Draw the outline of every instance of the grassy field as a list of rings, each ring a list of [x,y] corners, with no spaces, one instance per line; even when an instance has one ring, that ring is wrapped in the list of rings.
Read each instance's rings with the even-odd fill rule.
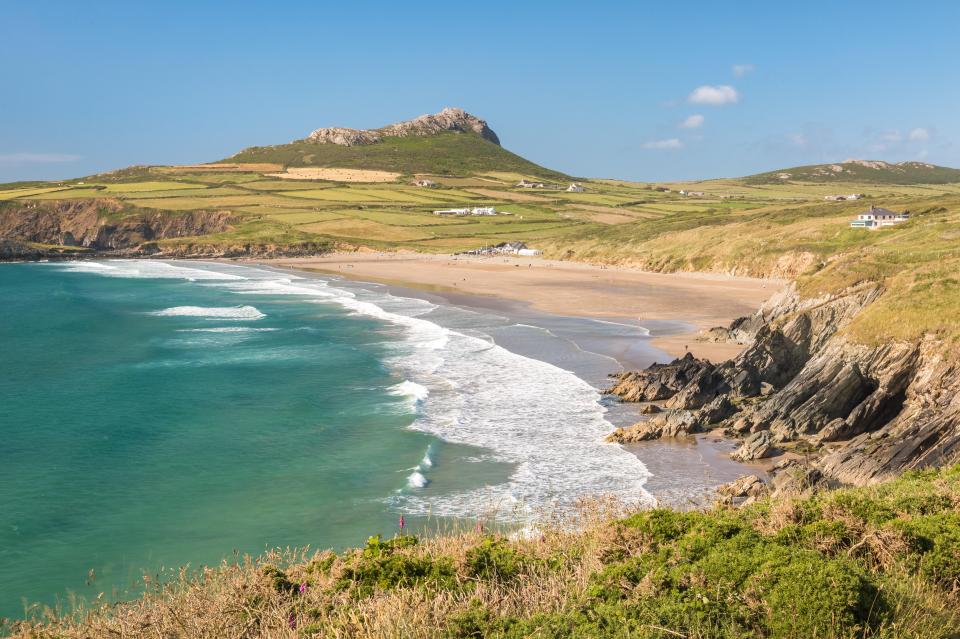
[[[146,594],[136,601],[116,605],[99,601],[62,613],[32,609],[33,620],[8,628],[15,639],[147,636],[206,638],[241,637],[419,638],[424,639],[488,637],[690,639],[955,639],[960,633],[960,467],[911,474],[870,488],[839,490],[805,498],[763,500],[739,510],[721,506],[702,511],[679,512],[663,508],[621,515],[610,504],[593,504],[578,517],[567,515],[529,535],[510,538],[480,529],[428,536],[371,537],[364,548],[339,553],[286,550],[193,571],[175,571],[143,577]]]
[[[378,144],[351,146],[343,146],[332,144],[319,144],[306,140],[299,140],[288,144],[248,148],[222,161],[226,163],[246,163],[269,162],[298,167],[329,167],[389,171],[407,175],[423,173],[464,177],[492,170],[512,172],[524,175],[536,175],[546,179],[559,180],[566,179],[565,175],[539,166],[485,139],[478,134],[449,132],[429,136],[391,137]]]
[[[507,241],[522,241],[543,250],[546,257],[625,265],[660,271],[698,270],[796,278],[806,295],[835,291],[864,280],[882,281],[888,292],[847,330],[859,341],[876,342],[892,338],[915,339],[927,333],[960,338],[960,296],[957,289],[960,269],[960,184],[805,182],[767,183],[753,179],[724,179],[687,183],[652,184],[610,180],[583,180],[583,193],[566,192],[569,180],[549,182],[556,174],[532,165],[474,172],[462,166],[456,177],[444,177],[437,168],[429,174],[439,188],[417,188],[412,174],[387,183],[342,183],[320,180],[294,180],[269,177],[280,165],[273,163],[208,165],[184,167],[138,167],[67,182],[0,185],[0,198],[9,204],[107,198],[124,202],[126,211],[230,211],[237,220],[228,231],[202,238],[204,244],[311,242],[389,250],[404,249],[426,252],[458,252]],[[878,232],[850,229],[847,222],[872,204],[914,213],[911,222]],[[494,206],[503,214],[493,217],[438,217],[432,212],[440,208]],[[506,151],[476,136],[452,135],[416,139],[416,145],[448,144],[489,145],[497,153]],[[863,201],[826,202],[823,196],[835,193],[864,193]],[[556,188],[528,189],[515,186],[523,178],[545,181]],[[407,144],[403,138],[366,148],[365,153],[386,153],[386,146]],[[679,189],[702,191],[703,196],[680,196]],[[160,247],[173,246],[185,240],[160,240]]]

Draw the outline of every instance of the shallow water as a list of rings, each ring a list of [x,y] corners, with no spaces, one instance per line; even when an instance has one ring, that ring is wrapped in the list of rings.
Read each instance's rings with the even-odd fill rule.
[[[21,615],[20,597],[49,603],[68,589],[85,596],[128,590],[142,573],[164,565],[215,563],[232,552],[253,553],[279,546],[339,547],[358,544],[369,534],[393,532],[400,512],[416,527],[431,517],[473,517],[497,511],[503,520],[525,523],[543,508],[565,507],[585,495],[609,492],[627,501],[647,502],[645,465],[633,454],[601,442],[621,408],[603,401],[596,389],[617,363],[589,340],[632,344],[646,333],[640,326],[595,323],[409,297],[387,288],[237,265],[147,261],[0,265],[0,435],[0,615]]]

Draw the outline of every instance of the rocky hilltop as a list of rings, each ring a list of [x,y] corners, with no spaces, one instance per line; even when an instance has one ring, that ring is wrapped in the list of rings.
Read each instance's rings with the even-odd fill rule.
[[[906,470],[943,465],[960,459],[960,369],[948,346],[931,336],[915,342],[890,342],[872,346],[851,342],[842,330],[883,292],[880,284],[866,283],[838,293],[805,300],[792,288],[769,302],[753,316],[738,320],[725,330],[729,339],[749,343],[737,359],[717,364],[688,355],[672,362],[618,375],[610,392],[626,401],[662,402],[663,412],[610,435],[611,441],[626,442],[687,435],[714,429],[743,440],[734,457],[743,461],[774,457],[779,461],[774,471],[787,469],[806,483],[826,481],[865,486],[897,475]]]
[[[960,182],[960,169],[945,167],[919,161],[907,161],[892,163],[880,160],[851,159],[836,163],[801,166],[762,173],[744,178],[744,182],[756,184],[771,184],[791,182],[839,183],[896,184],[940,184]]]
[[[489,127],[485,121],[474,116],[459,108],[445,108],[438,113],[422,115],[413,119],[392,124],[376,129],[362,130],[338,127],[316,129],[305,139],[316,143],[349,146],[376,144],[390,137],[428,136],[446,132],[472,132],[495,144],[500,144],[499,138]]]

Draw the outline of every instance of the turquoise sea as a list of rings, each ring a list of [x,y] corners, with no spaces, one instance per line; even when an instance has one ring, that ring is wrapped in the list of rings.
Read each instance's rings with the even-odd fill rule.
[[[212,564],[230,556],[284,546],[344,547],[375,533],[393,534],[400,513],[415,527],[432,524],[429,519],[491,517],[525,526],[549,509],[567,507],[586,495],[609,493],[628,501],[644,501],[647,470],[635,455],[601,440],[612,428],[609,411],[595,388],[617,362],[585,350],[562,331],[576,331],[578,325],[536,326],[503,314],[400,295],[388,288],[233,264],[120,260],[116,261],[0,265],[0,616],[22,616],[24,600],[49,604],[71,592],[87,597],[129,593],[141,575],[163,566]],[[638,326],[610,326],[622,339],[642,335]]]

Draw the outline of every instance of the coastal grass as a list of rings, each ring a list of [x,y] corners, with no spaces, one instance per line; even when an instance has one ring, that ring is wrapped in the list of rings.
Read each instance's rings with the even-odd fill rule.
[[[143,576],[144,594],[133,602],[111,603],[102,598],[58,610],[29,606],[25,620],[8,623],[7,632],[16,639],[145,636],[180,637],[411,637],[415,638],[534,637],[777,639],[839,638],[860,639],[948,639],[960,636],[960,465],[951,468],[909,473],[896,480],[866,488],[835,490],[810,497],[764,500],[739,509],[721,506],[687,512],[658,508],[627,514],[603,500],[585,504],[578,515],[560,515],[529,534],[505,535],[478,527],[426,536],[371,537],[363,547],[339,553],[289,549],[274,550],[258,558],[238,557],[216,566]]]
[[[524,241],[550,258],[626,266],[655,271],[706,271],[794,279],[805,297],[833,293],[869,280],[880,284],[886,292],[845,330],[855,340],[873,344],[888,339],[916,340],[930,334],[960,342],[954,274],[960,266],[960,184],[868,182],[762,182],[740,179],[658,184],[610,180],[581,180],[585,193],[563,191],[570,178],[544,173],[533,164],[483,164],[508,152],[475,135],[451,133],[427,138],[399,138],[383,144],[354,147],[300,143],[245,151],[244,161],[189,167],[136,167],[66,182],[0,185],[0,201],[44,204],[63,200],[114,199],[124,202],[123,214],[160,211],[172,215],[189,211],[228,211],[234,215],[230,230],[201,238],[181,238],[160,241],[164,247],[200,242],[211,247],[269,240],[282,247],[284,241],[433,253],[465,251],[506,241]],[[297,153],[309,155],[312,166],[390,170],[406,176],[394,183],[359,183],[271,178],[269,173],[305,160]],[[874,232],[849,228],[849,220],[872,204],[913,213],[910,223]],[[443,218],[433,215],[436,209],[494,205],[504,216]],[[436,162],[466,162],[457,171],[393,164],[424,161],[424,153],[455,149],[452,156]],[[864,193],[864,201],[825,202],[825,194]],[[437,189],[412,186],[414,175],[428,175],[438,183]],[[520,179],[547,181],[548,189],[525,189],[515,186]],[[704,192],[704,196],[680,196],[680,188]],[[483,152],[469,163],[464,158],[478,149]]]

